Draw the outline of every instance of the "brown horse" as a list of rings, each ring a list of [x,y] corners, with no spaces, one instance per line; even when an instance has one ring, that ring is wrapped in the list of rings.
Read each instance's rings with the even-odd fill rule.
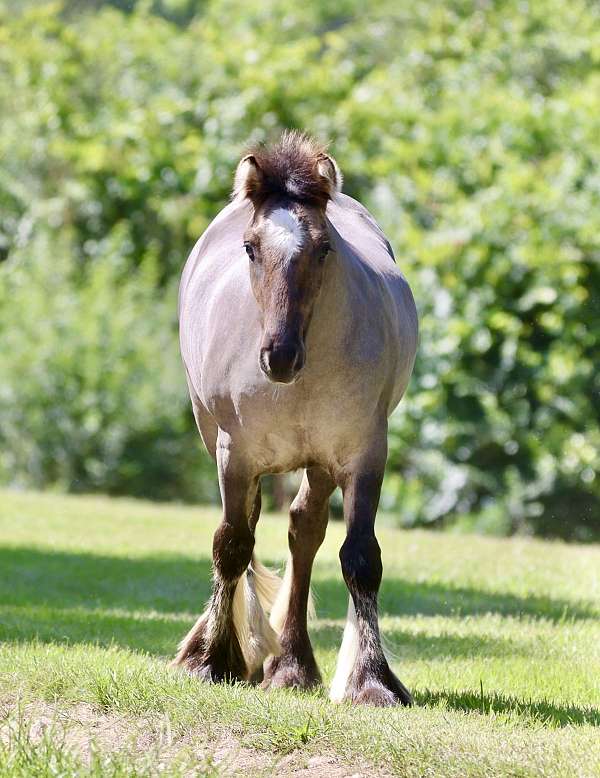
[[[336,485],[342,488],[347,535],[339,553],[343,576],[350,593],[347,623],[331,692],[332,699],[383,705],[411,702],[410,694],[391,671],[381,646],[376,601],[382,575],[381,553],[373,528],[387,454],[387,419],[406,389],[415,359],[418,316],[409,286],[396,265],[390,245],[368,210],[340,191],[342,180],[337,164],[318,144],[301,133],[287,132],[273,148],[255,147],[238,163],[232,202],[217,216],[193,249],[182,275],[179,306],[181,347],[195,418],[204,443],[217,463],[224,515],[213,542],[214,582],[210,604],[181,644],[175,663],[207,680],[264,678],[263,686],[309,688],[321,681],[306,626],[312,564],[326,531],[329,498]],[[289,539],[290,555],[283,582],[258,563],[253,554],[260,503],[260,476],[304,468],[303,482],[290,510]]]

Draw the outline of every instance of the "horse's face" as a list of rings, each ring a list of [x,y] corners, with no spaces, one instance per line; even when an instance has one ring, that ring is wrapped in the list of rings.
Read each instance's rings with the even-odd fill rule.
[[[315,302],[322,284],[325,261],[330,248],[328,231],[323,209],[270,197],[256,212],[244,236],[244,245],[247,255],[252,289],[260,310],[262,329],[262,338],[258,357],[261,370],[272,382],[289,383],[295,380],[305,363],[305,338]]]

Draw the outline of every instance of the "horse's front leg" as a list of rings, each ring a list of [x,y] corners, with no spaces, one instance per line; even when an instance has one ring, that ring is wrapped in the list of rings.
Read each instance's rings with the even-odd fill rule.
[[[253,515],[259,510],[260,501],[257,478],[250,474],[243,462],[236,456],[229,438],[219,433],[217,444],[217,459],[220,488],[223,506],[223,518],[213,537],[213,589],[211,598],[205,611],[182,642],[174,662],[206,680],[215,681],[247,679],[248,670],[234,624],[234,596],[238,582],[251,561],[254,544],[253,530],[258,516]]]
[[[342,481],[347,536],[340,550],[340,558],[344,579],[350,593],[348,616],[330,697],[335,701],[347,700],[356,703],[384,706],[400,703],[407,705],[412,703],[411,695],[391,670],[382,648],[379,630],[377,597],[382,577],[382,567],[380,547],[375,536],[374,527],[385,463],[386,440],[382,439],[374,446],[370,455],[362,457],[345,470]]]
[[[307,689],[320,683],[321,677],[314,656],[307,628],[307,610],[313,561],[317,551],[324,539],[328,520],[328,500],[336,484],[321,467],[311,467],[306,470],[298,493],[291,506],[288,536],[290,552],[283,583],[271,614],[271,624],[280,635],[281,655],[270,658],[265,671],[264,687],[293,687]]]

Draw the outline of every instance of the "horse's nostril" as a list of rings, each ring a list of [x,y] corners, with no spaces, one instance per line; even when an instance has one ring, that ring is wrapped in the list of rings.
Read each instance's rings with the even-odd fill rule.
[[[259,363],[261,368],[268,378],[277,382],[288,383],[293,379],[295,375],[302,367],[304,362],[303,349],[295,344],[288,344],[284,343],[275,347],[263,347],[260,352]]]
[[[261,369],[268,375],[270,371],[270,356],[272,352],[272,348],[262,348],[260,351],[259,362]]]

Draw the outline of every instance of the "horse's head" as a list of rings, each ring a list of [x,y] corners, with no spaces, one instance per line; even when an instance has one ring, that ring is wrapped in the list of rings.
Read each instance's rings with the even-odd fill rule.
[[[234,194],[238,197],[247,197],[253,204],[253,216],[242,239],[247,256],[252,289],[260,311],[263,332],[258,358],[261,369],[272,382],[289,383],[295,379],[305,362],[305,338],[315,302],[321,288],[326,258],[330,250],[329,234],[325,213],[328,200],[341,188],[341,176],[334,160],[325,153],[324,149],[300,133],[285,133],[277,146],[267,149],[259,146],[241,160],[236,173]]]

